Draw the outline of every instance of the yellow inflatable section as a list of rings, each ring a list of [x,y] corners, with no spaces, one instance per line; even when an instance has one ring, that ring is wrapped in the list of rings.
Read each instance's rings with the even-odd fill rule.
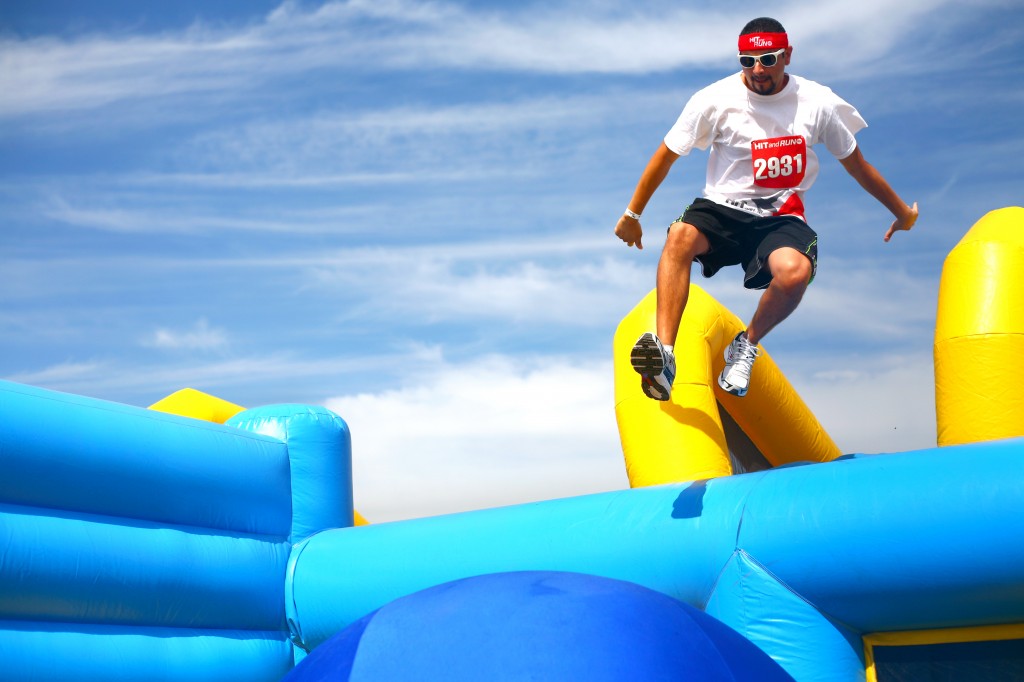
[[[691,285],[689,298],[674,348],[678,363],[671,401],[661,402],[647,398],[640,389],[640,379],[630,364],[630,350],[641,333],[655,329],[656,295],[653,290],[621,321],[614,338],[614,370],[616,415],[631,488],[723,476],[733,474],[726,434],[719,408],[720,404],[771,466],[798,461],[831,461],[842,453],[763,348],[752,375],[749,395],[740,399],[719,389],[716,379],[724,366],[723,349],[746,326],[733,314],[697,285]]]
[[[1024,207],[1009,207],[989,212],[973,226],[946,258],[940,284],[934,347],[937,433],[938,446],[970,443],[1024,435]]]
[[[191,388],[184,388],[173,393],[153,404],[148,409],[222,424],[235,415],[242,412],[245,408],[213,396]]]

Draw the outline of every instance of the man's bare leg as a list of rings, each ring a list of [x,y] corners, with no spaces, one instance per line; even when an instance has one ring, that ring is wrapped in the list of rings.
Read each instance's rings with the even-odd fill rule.
[[[688,300],[691,265],[695,257],[704,253],[709,249],[710,245],[706,237],[691,224],[676,221],[670,228],[660,259],[657,272],[657,335],[665,345],[674,345],[683,312]]]
[[[757,345],[762,338],[796,309],[809,283],[813,270],[811,262],[805,255],[793,248],[785,247],[775,251],[769,256],[768,267],[773,276],[769,286],[762,295],[752,319],[746,331],[737,335],[725,350],[725,366],[717,381],[723,390],[740,397],[745,395],[750,385],[753,364],[760,352]]]
[[[794,248],[784,247],[772,252],[768,259],[768,267],[773,279],[761,298],[746,331],[747,337],[752,344],[756,345],[776,326],[794,312],[801,300],[809,284],[812,273],[812,264],[808,257]]]
[[[672,350],[680,323],[680,319],[688,299],[691,265],[695,256],[705,252],[709,247],[708,241],[694,226],[678,221],[671,226],[660,258],[657,276],[657,333],[644,332],[632,348],[630,358],[633,369],[641,375],[641,388],[648,397],[661,401],[669,401],[676,370],[674,354]]]

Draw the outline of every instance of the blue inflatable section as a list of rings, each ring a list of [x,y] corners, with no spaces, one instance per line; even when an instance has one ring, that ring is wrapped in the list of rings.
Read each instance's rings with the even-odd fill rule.
[[[784,682],[793,680],[780,666],[750,642],[705,613],[662,594],[633,584],[581,574],[550,572],[516,572],[479,576],[441,585],[398,599],[365,617],[322,644],[287,677],[286,682],[318,682],[324,680],[378,682],[416,680],[443,680],[450,682],[545,680],[586,680],[592,682],[646,681],[729,682],[737,681]]]
[[[537,646],[530,638],[563,643],[544,659],[553,671],[618,665],[620,653],[638,667],[681,666],[676,649],[697,646],[693,627],[736,631],[712,647],[728,660],[740,660],[753,644],[797,680],[865,680],[864,636],[893,632],[1021,624],[1024,614],[1024,438],[887,455],[852,456],[824,464],[785,467],[751,474],[354,528],[349,431],[340,417],[322,408],[286,404],[249,410],[220,425],[0,381],[0,679],[63,682],[79,680],[282,680],[307,651],[310,671],[332,652],[347,661],[334,679],[359,679],[361,659],[390,646],[406,647],[402,662],[428,669],[439,642],[467,660],[487,647],[507,658]],[[611,627],[635,609],[652,627]],[[416,679],[450,679],[425,673]]]
[[[1024,615],[1024,463],[1024,439],[1002,441],[888,455],[849,457],[829,463],[790,467],[687,484],[659,486],[354,529],[323,531],[300,544],[293,553],[287,589],[290,619],[298,625],[297,637],[310,649],[359,618],[401,596],[464,577],[510,570],[550,570],[588,573],[639,584],[705,610],[761,647],[799,680],[864,680],[864,633],[1019,623]],[[343,562],[345,571],[331,570]]]
[[[287,445],[292,513],[289,541],[295,543],[322,529],[352,526],[354,513],[351,468],[351,442],[347,425],[336,415],[326,409],[301,405],[272,405],[244,411],[228,420],[227,426],[271,437]]]
[[[293,667],[294,654],[285,617],[283,580],[293,541],[321,529],[352,524],[349,435],[343,421],[325,409],[281,405],[238,415],[236,428],[0,381],[0,679],[64,682],[79,680],[278,680]]]
[[[21,682],[89,682],[159,680],[201,682],[223,682],[227,680],[278,680],[292,668],[291,651],[279,632],[266,632],[169,628],[126,627],[56,623],[33,623],[0,621],[0,659],[3,663],[0,679]]]
[[[287,448],[281,440],[247,434],[220,425],[4,382],[0,394],[0,442],[3,446],[3,475],[0,479],[0,498],[4,503],[231,531],[260,535],[288,535],[291,509]]]

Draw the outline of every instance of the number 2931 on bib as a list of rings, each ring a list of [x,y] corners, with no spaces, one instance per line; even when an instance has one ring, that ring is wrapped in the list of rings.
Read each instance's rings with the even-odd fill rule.
[[[754,183],[758,186],[769,188],[791,188],[799,186],[804,178],[806,163],[806,141],[801,135],[755,140],[751,143]]]

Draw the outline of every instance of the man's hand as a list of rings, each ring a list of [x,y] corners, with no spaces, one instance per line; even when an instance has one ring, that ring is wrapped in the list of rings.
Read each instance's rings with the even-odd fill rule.
[[[615,234],[630,247],[635,246],[642,251],[643,248],[641,239],[642,237],[642,228],[639,221],[627,215],[623,215],[619,220],[615,228]]]
[[[889,242],[894,233],[898,231],[906,231],[911,229],[916,222],[918,215],[918,207],[916,201],[903,216],[896,219],[890,227],[884,237],[884,242]]]

